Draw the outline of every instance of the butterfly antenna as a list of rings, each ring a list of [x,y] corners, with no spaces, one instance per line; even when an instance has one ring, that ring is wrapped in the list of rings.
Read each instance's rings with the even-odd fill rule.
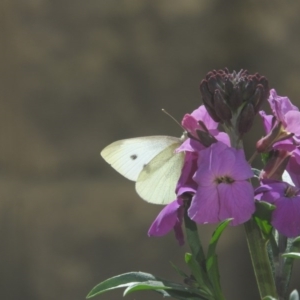
[[[177,120],[169,113],[164,109],[161,110],[172,119],[174,120],[172,121],[175,121],[185,132],[185,128],[177,121],[179,120]]]

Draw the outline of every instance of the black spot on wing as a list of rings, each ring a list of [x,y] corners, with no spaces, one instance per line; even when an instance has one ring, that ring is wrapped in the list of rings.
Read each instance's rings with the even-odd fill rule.
[[[133,160],[137,159],[137,155],[135,154],[134,154],[129,157]]]

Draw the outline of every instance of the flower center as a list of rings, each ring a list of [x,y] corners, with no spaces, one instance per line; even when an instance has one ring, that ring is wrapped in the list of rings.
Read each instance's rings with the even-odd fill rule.
[[[230,177],[226,175],[224,176],[220,176],[215,179],[215,182],[218,184],[223,183],[228,184],[232,184],[234,181],[235,180]]]

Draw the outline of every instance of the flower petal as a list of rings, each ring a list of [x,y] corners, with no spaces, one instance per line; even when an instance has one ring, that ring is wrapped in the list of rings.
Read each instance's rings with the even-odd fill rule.
[[[282,197],[276,200],[276,208],[272,215],[272,225],[282,234],[288,237],[295,237],[300,235],[300,196],[291,198]]]
[[[150,236],[162,236],[166,234],[173,229],[177,221],[177,212],[180,207],[181,207],[182,203],[181,201],[175,200],[163,208],[154,221],[151,226],[148,232],[149,237]]]
[[[255,210],[254,195],[253,187],[250,183],[246,181],[236,182],[232,184],[225,184],[223,183],[218,185],[218,190],[220,201],[220,209],[219,216],[220,220],[224,220],[228,218],[233,218],[231,225],[238,225],[245,222],[250,219]]]
[[[220,220],[218,215],[219,211],[219,204],[217,191],[215,187],[199,187],[198,191],[193,198],[188,213],[189,217],[198,224],[215,223],[219,222]]]

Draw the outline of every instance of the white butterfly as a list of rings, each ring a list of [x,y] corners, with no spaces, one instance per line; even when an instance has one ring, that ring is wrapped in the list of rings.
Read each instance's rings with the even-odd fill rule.
[[[175,189],[180,176],[184,160],[184,153],[175,153],[175,149],[182,144],[184,137],[178,138],[167,136],[148,136],[128,139],[117,141],[109,145],[102,150],[101,155],[105,160],[109,164],[122,175],[128,179],[136,182],[136,190],[140,197],[148,202],[156,204],[167,204],[176,199]]]

